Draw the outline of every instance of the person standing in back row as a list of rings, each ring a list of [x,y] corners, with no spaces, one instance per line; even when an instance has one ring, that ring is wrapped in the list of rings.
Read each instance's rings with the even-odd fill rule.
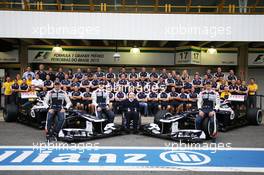
[[[254,78],[250,78],[250,81],[248,87],[248,99],[249,107],[254,108],[256,107],[256,93],[258,89],[258,85],[256,83]]]
[[[10,104],[12,100],[12,87],[11,89],[13,82],[10,80],[12,79],[8,76],[7,78],[6,76],[6,80],[3,84],[4,93],[5,101],[5,105],[8,104]]]

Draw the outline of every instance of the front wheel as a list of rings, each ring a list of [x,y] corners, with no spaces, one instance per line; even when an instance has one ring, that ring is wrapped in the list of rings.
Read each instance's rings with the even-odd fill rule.
[[[18,109],[17,105],[13,104],[7,104],[4,110],[3,111],[3,117],[5,122],[13,122],[17,120],[18,110]]]
[[[215,117],[214,116],[214,121],[212,122],[209,117],[208,117],[204,118],[204,119],[202,123],[202,129],[206,135],[206,139],[211,139],[216,138],[218,130],[217,121]]]

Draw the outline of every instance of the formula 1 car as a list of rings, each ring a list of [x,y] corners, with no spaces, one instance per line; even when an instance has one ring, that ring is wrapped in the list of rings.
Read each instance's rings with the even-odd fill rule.
[[[71,109],[66,111],[65,117],[65,121],[62,129],[59,133],[59,139],[63,141],[72,142],[87,140],[106,137],[120,134],[121,126],[117,125],[113,123],[108,123],[104,116],[100,120],[97,116],[90,115],[83,111]],[[12,122],[16,121],[32,126],[36,127],[40,129],[44,129],[46,123],[46,119],[48,110],[48,106],[44,102],[44,101],[37,97],[36,93],[25,92],[21,94],[18,100],[18,104],[7,104],[4,110],[4,120],[7,122]]]
[[[102,118],[100,118],[96,116],[88,114],[85,112],[78,110],[77,110],[72,109],[67,112],[65,121],[63,127],[60,131],[58,136],[60,141],[73,142],[77,142],[84,141],[101,138],[119,135],[121,134],[122,127],[119,125],[112,123],[108,123],[107,119],[102,114]]]
[[[148,124],[143,127],[143,133],[151,136],[175,140],[192,141],[200,141],[206,139],[212,139],[212,133],[218,131],[226,131],[233,128],[250,124],[253,125],[260,125],[262,121],[262,107],[258,108],[250,108],[247,100],[245,95],[232,95],[226,100],[221,102],[220,109],[216,111],[216,115],[214,119],[214,126],[209,122],[209,118],[204,118],[202,125],[202,130],[195,130],[195,118],[198,114],[198,110],[189,111],[181,114],[172,115],[172,114],[165,110],[159,111],[156,115],[154,119],[154,123]]]
[[[191,111],[180,114],[173,115],[166,110],[160,110],[154,117],[154,123],[151,123],[146,125],[142,127],[143,131],[143,134],[155,137],[173,140],[176,141],[180,141],[178,140],[189,142],[197,142],[212,138],[212,133],[217,132],[216,129],[218,128],[210,124],[209,119],[210,118],[204,118],[202,126],[203,126],[203,130],[196,130],[195,127],[195,118],[199,111],[195,110]]]
[[[12,122],[16,121],[32,126],[36,127],[40,129],[43,129],[45,125],[48,108],[48,106],[44,104],[43,100],[37,97],[36,93],[34,92],[22,92],[24,93],[20,93],[17,104],[13,103],[9,104],[6,105],[3,111],[3,117],[6,122]]]
[[[230,95],[229,98],[221,103],[219,111],[218,111],[216,116],[218,121],[219,131],[225,131],[241,126],[248,125],[260,125],[262,121],[262,114],[261,105],[260,108],[250,108],[247,98],[245,95]]]

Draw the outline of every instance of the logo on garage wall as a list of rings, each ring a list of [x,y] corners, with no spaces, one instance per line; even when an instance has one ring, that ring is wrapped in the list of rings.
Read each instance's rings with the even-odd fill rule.
[[[50,53],[50,52],[43,51],[39,51],[35,56],[34,59],[37,60],[43,60],[47,59]]]
[[[259,54],[254,60],[253,63],[256,64],[263,64],[264,62],[264,55],[263,54]]]

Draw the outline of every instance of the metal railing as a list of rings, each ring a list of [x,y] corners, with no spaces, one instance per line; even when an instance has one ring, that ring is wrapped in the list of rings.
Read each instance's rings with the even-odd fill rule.
[[[242,7],[246,9],[246,13],[240,13],[240,7],[233,4],[226,5],[204,6],[199,5],[195,6],[187,5],[179,6],[171,4],[165,4],[161,5],[157,3],[157,0],[153,0],[153,4],[149,5],[137,4],[132,5],[128,4],[125,4],[125,0],[123,0],[121,4],[117,5],[109,3],[95,3],[91,0],[86,2],[88,4],[66,3],[62,3],[58,0],[57,3],[47,3],[43,0],[35,0],[33,3],[28,0],[23,0],[19,2],[15,2],[10,0],[5,1],[0,2],[0,10],[31,11],[56,11],[79,12],[105,12],[128,13],[181,13],[186,14],[184,13],[207,14],[264,14],[264,6],[250,5],[252,6]]]

